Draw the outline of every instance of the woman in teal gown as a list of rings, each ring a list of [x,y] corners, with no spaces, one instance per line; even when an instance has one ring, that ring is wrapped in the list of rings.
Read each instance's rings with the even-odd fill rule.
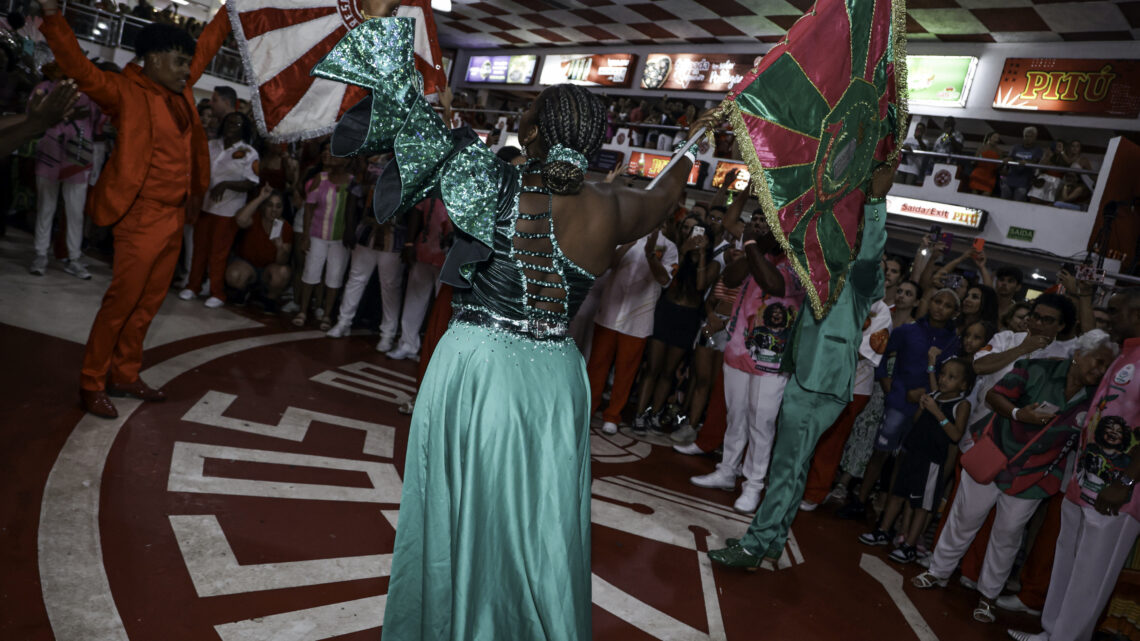
[[[395,152],[377,185],[374,209],[380,221],[407,211],[430,192],[444,199],[459,237],[445,264],[442,277],[456,288],[453,321],[437,347],[420,388],[410,430],[396,540],[382,633],[385,640],[583,640],[591,638],[589,389],[583,360],[566,327],[597,275],[607,270],[617,246],[646,235],[672,212],[692,163],[684,158],[653,192],[583,182],[587,159],[601,147],[606,111],[598,98],[578,86],[562,85],[545,90],[521,119],[519,135],[530,161],[521,169],[501,161],[467,129],[449,131],[422,96],[412,57],[414,24],[411,18],[373,18],[350,32],[314,70],[314,75],[366,87],[372,94],[347,112],[333,133],[332,152],[339,155]],[[396,0],[373,0],[372,15],[390,16]]]

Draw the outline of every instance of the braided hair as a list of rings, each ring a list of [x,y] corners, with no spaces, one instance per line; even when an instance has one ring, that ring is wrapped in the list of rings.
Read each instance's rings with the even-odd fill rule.
[[[606,123],[606,109],[601,99],[580,86],[569,84],[560,84],[545,90],[538,98],[538,126],[547,150],[559,144],[582,153],[588,158],[593,157],[602,145]],[[555,195],[571,195],[579,192],[585,179],[585,172],[567,161],[547,162],[542,168],[543,185]]]

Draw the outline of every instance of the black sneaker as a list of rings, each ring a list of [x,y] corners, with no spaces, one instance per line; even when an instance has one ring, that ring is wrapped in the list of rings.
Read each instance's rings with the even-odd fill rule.
[[[847,503],[836,512],[836,516],[841,519],[858,520],[866,519],[866,505],[856,497],[852,496]]]
[[[641,413],[635,416],[632,426],[632,431],[637,434],[642,435],[646,434],[650,426],[650,423],[653,412],[652,408],[648,408]]]
[[[890,538],[888,534],[880,529],[875,529],[877,530],[860,535],[858,541],[866,545],[873,546],[885,546],[890,542]]]
[[[916,549],[912,546],[908,545],[904,543],[892,551],[888,556],[889,560],[902,564],[913,562],[917,557]]]

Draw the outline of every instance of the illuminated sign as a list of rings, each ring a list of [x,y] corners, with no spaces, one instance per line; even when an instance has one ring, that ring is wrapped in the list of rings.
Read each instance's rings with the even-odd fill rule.
[[[569,83],[586,86],[612,87],[627,88],[631,86],[633,69],[638,56],[631,54],[559,54],[546,56],[539,84],[548,86],[564,83]]]
[[[650,90],[665,89],[669,90],[698,91],[723,93],[729,91],[748,72],[759,63],[761,56],[754,54],[649,54],[641,80],[641,88]]]
[[[722,186],[726,176],[729,172],[735,170],[739,171],[734,184],[730,186],[730,191],[737,192],[741,192],[747,189],[750,179],[750,173],[746,164],[735,162],[719,161],[714,174],[712,184],[713,188],[718,189]]]
[[[964,107],[973,79],[978,59],[970,56],[928,56],[916,55],[907,57],[907,69],[908,99],[911,104]]]
[[[465,80],[470,83],[491,83],[528,85],[532,83],[537,62],[537,55],[515,55],[513,56],[470,56]]]
[[[1072,113],[1129,118],[1136,118],[1140,113],[1140,60],[1021,58],[1007,58],[993,104],[995,109],[1004,109]]]
[[[956,205],[887,195],[886,201],[887,213],[938,223],[958,225],[981,230],[986,212],[983,210]]]
[[[626,174],[652,179],[659,175],[671,159],[671,156],[652,154],[641,152],[632,152]],[[687,181],[688,186],[698,186],[701,179],[701,173],[704,165],[704,161],[697,161],[693,166]]]

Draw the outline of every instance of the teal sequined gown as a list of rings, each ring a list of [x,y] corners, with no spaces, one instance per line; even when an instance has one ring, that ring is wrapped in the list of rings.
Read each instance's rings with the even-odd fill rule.
[[[456,285],[454,321],[437,346],[418,395],[410,431],[401,504],[382,634],[386,641],[429,640],[585,640],[591,638],[589,388],[583,360],[567,332],[568,319],[587,293],[594,277],[564,256],[553,236],[549,213],[521,214],[519,193],[542,190],[522,185],[522,171],[499,160],[470,133],[450,132],[423,100],[412,65],[412,20],[404,18],[372,19],[349,33],[314,71],[315,75],[365,86],[373,93],[342,118],[333,139],[333,153],[395,151],[395,158],[379,181],[375,210],[381,219],[403,212],[437,188],[460,234],[444,268],[444,277]],[[539,295],[537,287],[557,283],[562,296]]]

